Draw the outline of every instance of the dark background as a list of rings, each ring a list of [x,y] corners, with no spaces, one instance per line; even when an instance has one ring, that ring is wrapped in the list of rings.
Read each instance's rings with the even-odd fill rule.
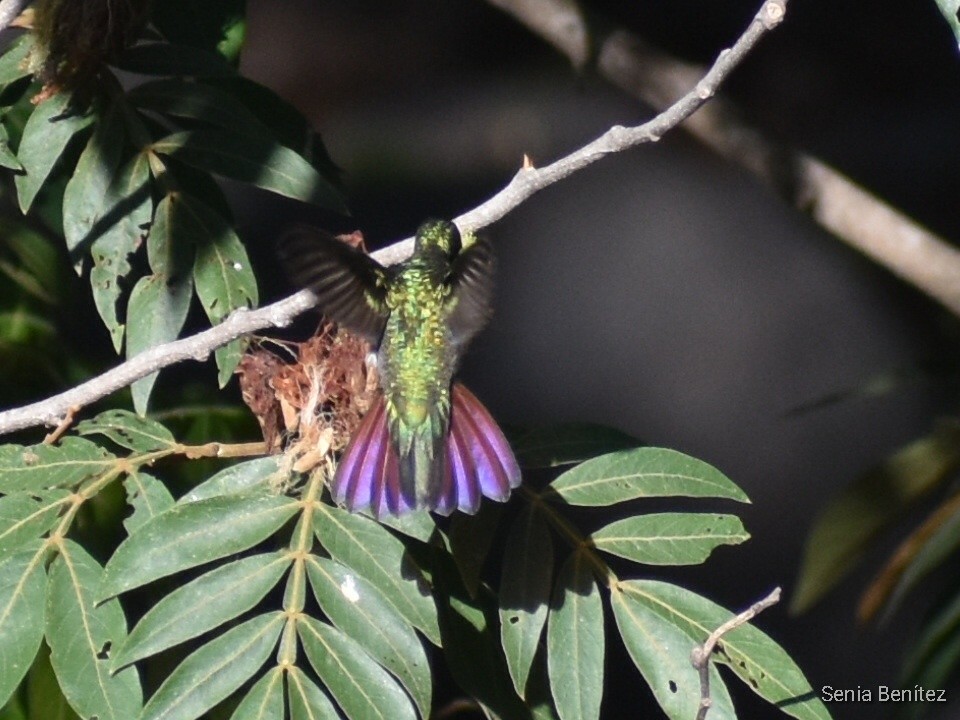
[[[521,425],[583,419],[617,426],[652,444],[675,448],[715,464],[750,494],[752,507],[716,507],[741,514],[754,538],[743,547],[719,549],[705,566],[649,575],[674,579],[732,609],[744,607],[781,584],[789,600],[809,525],[826,499],[897,447],[929,431],[936,417],[955,412],[956,388],[950,378],[922,378],[877,398],[855,398],[797,415],[791,409],[862,385],[878,373],[956,357],[956,322],[939,308],[787,207],[744,171],[717,159],[679,131],[663,141],[611,157],[536,196],[491,229],[501,261],[497,315],[464,364],[464,377],[503,422]],[[509,181],[526,152],[542,165],[589,141],[611,125],[641,123],[651,111],[589,74],[577,74],[558,54],[502,13],[478,0],[409,0],[394,3],[251,0],[243,72],[280,92],[310,116],[344,173],[354,218],[345,223],[257,193],[239,195],[241,231],[269,269],[272,238],[295,217],[346,230],[361,228],[374,246],[408,235],[427,216],[452,217],[480,203]],[[784,24],[765,39],[725,88],[757,124],[832,164],[923,223],[952,239],[959,235],[960,61],[955,42],[932,0],[877,2],[793,0]],[[904,650],[936,590],[909,598],[886,628],[855,628],[856,597],[902,534],[880,542],[868,562],[813,611],[790,618],[783,603],[758,622],[796,658],[815,689],[896,686]],[[585,3],[683,59],[707,63],[745,28],[760,3],[692,0],[628,3],[610,1]],[[610,657],[603,717],[640,717],[646,695],[624,652]],[[861,704],[830,707],[837,718],[874,718],[893,708]],[[736,697],[744,719],[776,715],[747,692]],[[935,716],[954,719],[960,712],[960,688]],[[265,278],[275,297],[286,291],[279,278]]]

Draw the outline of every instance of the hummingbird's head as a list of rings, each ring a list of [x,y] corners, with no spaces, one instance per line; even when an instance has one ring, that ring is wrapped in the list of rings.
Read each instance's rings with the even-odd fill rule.
[[[428,250],[437,249],[443,252],[448,258],[452,259],[460,252],[462,245],[461,238],[458,228],[451,222],[444,220],[431,219],[422,223],[418,229],[415,238],[415,252],[419,253]]]

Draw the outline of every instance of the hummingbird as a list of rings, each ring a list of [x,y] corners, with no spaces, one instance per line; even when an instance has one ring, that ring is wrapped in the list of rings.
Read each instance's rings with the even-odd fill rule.
[[[340,460],[331,485],[333,500],[353,511],[368,509],[375,517],[423,508],[446,515],[458,510],[471,514],[478,510],[482,496],[504,502],[521,480],[520,468],[505,436],[484,406],[468,389],[453,379],[466,347],[492,316],[495,259],[492,246],[487,239],[476,239],[464,249],[459,230],[451,221],[431,219],[417,229],[412,257],[400,264],[385,267],[364,252],[316,229],[298,228],[288,233],[280,243],[281,257],[295,283],[315,293],[319,310],[329,319],[366,339],[375,350],[381,393],[365,415]]]

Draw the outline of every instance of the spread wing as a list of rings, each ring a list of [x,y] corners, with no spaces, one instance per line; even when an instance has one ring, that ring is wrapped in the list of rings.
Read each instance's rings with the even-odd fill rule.
[[[321,230],[307,226],[296,226],[284,234],[279,242],[279,253],[283,264],[292,281],[299,286],[310,289],[317,297],[319,310],[331,320],[362,336],[374,346],[379,343],[388,315],[385,299],[388,271],[364,252],[341,241]]]
[[[464,347],[486,325],[493,313],[493,306],[495,259],[492,244],[486,238],[480,238],[460,253],[452,264],[452,270],[447,282],[451,290],[448,319],[454,343],[459,347]]]

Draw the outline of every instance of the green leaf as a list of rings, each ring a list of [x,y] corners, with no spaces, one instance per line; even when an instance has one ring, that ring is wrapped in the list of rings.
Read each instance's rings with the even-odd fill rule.
[[[273,534],[300,509],[299,503],[292,498],[256,492],[207,499],[184,505],[176,505],[151,520],[121,544],[107,564],[100,598],[108,598],[166,576],[250,548]]]
[[[414,510],[401,515],[386,515],[378,520],[379,523],[395,530],[406,536],[411,537],[425,543],[429,543],[433,537],[436,530],[436,524],[430,512],[425,510]]]
[[[140,720],[194,720],[231,694],[263,666],[277,643],[285,621],[284,613],[278,611],[256,617],[222,634],[188,656],[170,675],[144,707]]]
[[[71,709],[61,690],[50,661],[50,652],[47,646],[43,645],[37,658],[29,673],[27,681],[27,705],[30,709],[33,720],[81,720],[77,714]],[[25,715],[24,720],[29,720]]]
[[[750,502],[743,491],[716,469],[699,460],[669,449],[644,447],[616,452],[591,459],[562,474],[548,488],[543,497],[555,494],[572,505],[603,506],[645,497],[708,497],[725,498],[743,502]]]
[[[47,491],[40,498],[24,493],[11,494],[0,498],[0,558],[5,558],[10,553],[31,542],[49,530],[57,523],[59,514],[70,499],[69,493],[62,491]]]
[[[21,36],[11,43],[0,58],[0,85],[6,85],[30,74],[26,61],[28,55],[35,45],[35,38],[32,32]]]
[[[87,237],[93,238],[91,249],[94,264],[89,277],[96,307],[110,334],[115,348],[119,352],[122,345],[124,326],[119,320],[117,304],[122,293],[120,283],[131,271],[129,256],[137,250],[142,241],[143,229],[151,220],[153,209],[150,187],[149,159],[146,153],[138,153],[114,179],[107,191],[102,211]]]
[[[898,686],[909,687],[918,684],[933,688],[944,687],[954,673],[957,664],[960,659],[960,594],[958,594],[943,607],[937,610],[922,626],[903,664],[903,677]]]
[[[233,76],[237,71],[217,53],[189,46],[164,43],[144,43],[126,49],[116,64],[121,69],[143,75],[158,76]]]
[[[611,603],[617,625],[629,654],[667,716],[671,720],[687,720],[697,716],[701,698],[700,674],[691,663],[691,653],[694,647],[704,641],[692,638],[670,619],[662,617],[625,589],[631,586],[627,583],[620,583],[611,590]],[[736,716],[727,688],[715,665],[710,666],[710,693],[712,704],[709,715],[726,720],[735,720]]]
[[[17,688],[36,656],[44,633],[44,602],[47,578],[44,568],[45,549],[42,543],[34,542],[13,553],[4,555],[0,565],[0,708],[4,705]]]
[[[280,468],[280,456],[267,456],[234,464],[217,473],[193,489],[178,500],[178,504],[182,505],[210,498],[239,493],[248,491],[260,486],[266,487],[270,479],[278,473]]]
[[[315,683],[294,665],[287,673],[288,689],[288,697],[291,720],[340,720],[340,716],[330,700]]]
[[[72,487],[89,478],[107,471],[115,466],[118,458],[92,442],[78,437],[65,437],[58,446],[41,444],[31,446],[9,445],[0,446],[0,492],[7,493],[26,490],[33,491],[56,487]]]
[[[195,238],[196,252],[193,271],[197,294],[211,323],[218,324],[236,309],[256,306],[258,302],[257,284],[248,255],[238,236],[220,215],[198,200],[184,197],[184,206],[191,216],[190,226]],[[224,386],[234,372],[242,354],[241,341],[234,341],[231,345],[218,349],[217,361],[220,372],[220,387]]]
[[[684,513],[661,513],[635,516],[616,521],[594,532],[590,537],[595,547],[611,554],[637,562],[653,565],[686,565],[703,563],[714,549],[721,545],[736,545],[750,538],[738,517],[729,515]]]
[[[192,297],[193,286],[190,268],[194,237],[191,232],[193,215],[185,198],[171,191],[158,204],[147,241],[148,260],[153,274],[139,279],[131,294],[127,314],[127,355],[129,359],[149,349],[176,339],[184,325]],[[134,407],[139,414],[144,414],[158,374],[153,373],[134,382],[132,389]]]
[[[121,110],[118,105],[112,104],[99,117],[95,128],[88,141],[66,186],[63,198],[63,229],[68,251],[73,255],[84,242],[91,240],[90,235],[99,217],[103,214],[108,191],[120,166],[124,145],[125,127]],[[80,272],[81,266],[78,261],[75,268]]]
[[[526,698],[525,690],[547,615],[550,598],[554,563],[553,543],[547,524],[541,513],[534,511],[533,505],[527,505],[512,525],[503,561],[499,599],[501,639],[510,675],[517,693]]]
[[[270,137],[270,131],[240,102],[229,93],[209,84],[183,81],[178,79],[165,79],[145,83],[128,92],[128,100],[139,108],[172,116],[205,122],[229,131],[264,137]]]
[[[250,690],[232,715],[230,720],[281,720],[284,716],[283,685],[283,668],[275,667],[263,676]]]
[[[440,645],[440,635],[436,609],[430,590],[425,583],[420,569],[409,555],[403,543],[374,521],[327,505],[318,504],[314,522],[314,530],[318,540],[333,558],[355,571],[380,591],[407,622],[419,629],[436,645]]]
[[[791,612],[803,612],[819,600],[842,579],[872,545],[874,539],[881,531],[904,515],[922,498],[949,478],[960,465],[960,423],[942,423],[930,436],[919,439],[900,449],[879,466],[870,471],[844,490],[822,510],[808,536],[803,561],[791,605]]]
[[[158,602],[137,624],[115,656],[113,667],[120,668],[214,629],[254,607],[280,580],[292,561],[285,553],[265,553],[237,560],[213,570],[178,588]]]
[[[118,600],[96,605],[95,595],[103,574],[100,566],[83,548],[70,540],[64,540],[60,546],[60,553],[51,565],[46,604],[46,638],[51,650],[51,661],[63,692],[73,709],[84,718],[96,716],[101,720],[129,720],[138,716],[143,701],[137,670],[131,667],[115,674],[110,673],[110,654],[126,637],[126,622]]]
[[[66,150],[71,140],[93,122],[93,115],[80,115],[71,106],[72,96],[68,93],[61,93],[38,105],[28,119],[18,148],[17,157],[25,172],[14,177],[21,211],[25,214],[29,211],[38,193],[49,177],[54,167]]]
[[[553,697],[561,720],[599,718],[603,690],[604,634],[602,601],[586,553],[574,552],[560,570],[554,591],[547,631],[547,648],[548,668]]]
[[[748,623],[724,635],[714,655],[715,661],[725,663],[753,691],[788,715],[805,720],[824,720],[830,718],[830,714],[800,670],[781,647],[760,630]],[[677,626],[689,640],[689,647],[684,650],[689,662],[689,653],[693,646],[703,643],[709,634],[733,617],[733,613],[684,588],[667,583],[649,580],[632,580],[618,582],[618,594],[629,597],[619,598],[616,602],[630,602],[631,607],[644,606],[668,623]],[[698,686],[693,692],[699,697]]]
[[[101,413],[92,419],[79,422],[74,430],[82,436],[99,435],[106,437],[118,445],[139,453],[147,453],[159,450],[172,450],[178,445],[171,432],[160,423],[137,415],[127,410],[113,409]]]
[[[618,430],[604,426],[587,423],[571,423],[533,429],[519,436],[512,444],[513,449],[521,466],[527,468],[543,468],[578,463],[607,453],[636,447],[640,444],[638,440]]]
[[[333,627],[305,616],[297,622],[298,633],[310,663],[348,717],[356,719],[369,720],[380,718],[387,720],[416,720],[417,716],[411,701],[394,679],[364,651],[355,640]]]
[[[960,0],[935,0],[941,12],[946,20],[952,31],[956,40],[960,45],[960,18],[957,17],[960,12]]]
[[[0,124],[0,166],[17,171],[23,171],[23,167],[12,150],[9,145],[9,135],[5,125]]]
[[[458,513],[451,519],[449,530],[450,547],[451,553],[456,563],[465,587],[471,595],[475,595],[478,588],[483,567],[496,533],[502,513],[503,504],[483,503],[477,513],[473,515]]]
[[[337,562],[323,557],[309,556],[307,563],[307,572],[317,601],[324,613],[336,627],[353,639],[384,667],[400,680],[416,703],[422,717],[429,718],[432,693],[431,675],[425,652],[417,635],[383,595],[364,579]]]
[[[311,203],[332,211],[345,214],[346,208],[340,192],[321,176],[315,168],[299,154],[276,141],[250,136],[228,134],[210,129],[203,129],[175,133],[154,143],[151,149],[158,154],[169,155],[196,167],[295,199]]]
[[[127,496],[127,502],[133,509],[133,513],[122,522],[128,534],[132,535],[141,528],[150,520],[173,506],[175,502],[169,491],[161,481],[138,470],[130,473],[123,483]]]

